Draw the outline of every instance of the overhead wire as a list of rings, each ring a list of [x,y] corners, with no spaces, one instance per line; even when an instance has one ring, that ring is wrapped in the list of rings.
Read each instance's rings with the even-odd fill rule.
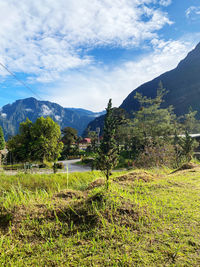
[[[20,83],[26,88],[34,95],[39,99],[42,100],[42,98],[36,93],[35,93],[33,89],[26,84],[20,79],[11,71],[3,64],[0,62],[0,65],[12,76]]]

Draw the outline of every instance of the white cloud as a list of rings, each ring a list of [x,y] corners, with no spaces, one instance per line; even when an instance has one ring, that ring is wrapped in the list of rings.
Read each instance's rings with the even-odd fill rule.
[[[160,0],[160,5],[167,6],[171,4],[172,2],[172,0]]]
[[[189,7],[186,11],[186,16],[187,18],[192,20],[196,20],[200,19],[200,6],[193,6]]]
[[[22,72],[28,75],[28,82],[33,83],[40,83],[41,94],[44,98],[65,106],[80,107],[97,111],[104,109],[109,98],[113,98],[113,105],[118,106],[129,93],[139,85],[176,66],[191,48],[192,44],[184,41],[160,41],[157,31],[172,23],[169,19],[167,13],[162,11],[163,6],[171,5],[172,0],[75,0],[36,0],[32,1],[22,0],[0,0],[0,15],[1,19],[0,28],[0,61],[14,72]],[[95,58],[88,56],[88,51],[100,47],[110,47],[130,48],[145,45],[147,40],[155,50],[136,61],[130,60],[120,64],[116,67],[111,67],[95,62]],[[44,106],[41,112],[43,116],[51,115],[53,111],[48,109]],[[0,68],[0,76],[5,76],[6,72]]]
[[[133,90],[143,83],[148,81],[163,73],[176,67],[180,60],[184,58],[189,51],[194,47],[191,41],[170,41],[166,42],[155,39],[151,42],[154,47],[154,52],[145,55],[137,61],[129,61],[111,69],[103,68],[89,68],[83,72],[73,73],[64,79],[65,80],[56,86],[60,96],[56,93],[54,87],[48,89],[48,100],[59,103],[64,106],[73,106],[87,108],[96,111],[103,110],[106,106],[109,98],[113,98],[113,105],[119,106],[127,95]]]
[[[143,41],[152,39],[157,37],[156,31],[160,29],[165,25],[171,23],[167,15],[153,4],[158,3],[162,5],[169,1],[157,0],[92,0],[60,0],[56,1],[48,0],[36,0],[32,1],[20,0],[0,0],[0,15],[1,19],[0,30],[0,60],[14,72],[22,72],[36,76],[36,80],[42,82],[47,82],[59,79],[61,73],[74,68],[82,68],[93,63],[93,59],[87,56],[86,49],[101,46],[118,46],[123,47],[139,45]],[[5,71],[1,70],[0,75],[6,75]],[[146,19],[143,20],[144,15]]]

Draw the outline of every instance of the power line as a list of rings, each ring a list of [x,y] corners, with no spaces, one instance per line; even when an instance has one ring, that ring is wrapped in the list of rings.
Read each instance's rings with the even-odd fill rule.
[[[20,83],[26,88],[30,91],[31,91],[31,93],[35,95],[38,99],[42,100],[40,96],[35,93],[32,88],[27,85],[21,80],[12,72],[4,65],[0,62],[0,65],[11,75]]]

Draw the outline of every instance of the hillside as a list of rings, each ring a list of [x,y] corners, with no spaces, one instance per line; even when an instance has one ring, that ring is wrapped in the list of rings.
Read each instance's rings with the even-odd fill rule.
[[[122,108],[128,112],[131,115],[140,108],[139,107],[138,102],[134,99],[135,93],[140,93],[145,96],[153,98],[156,96],[158,85],[161,80],[163,86],[168,92],[164,98],[165,102],[163,103],[162,107],[167,107],[171,105],[174,107],[174,112],[179,116],[187,113],[190,107],[194,110],[198,111],[197,115],[200,119],[200,107],[199,103],[200,95],[200,77],[199,73],[200,67],[200,42],[194,50],[193,50],[180,62],[176,68],[163,74],[148,82],[143,84],[137,88],[132,91],[126,98],[120,106]],[[94,129],[99,126],[102,127],[104,118],[103,116],[89,123],[88,127]],[[134,69],[133,74],[134,76]]]
[[[146,83],[133,90],[123,102],[120,107],[123,108],[130,113],[139,109],[138,102],[133,98],[137,92],[142,94],[148,97],[155,97],[159,82],[162,81],[164,88],[169,92],[165,97],[165,102],[163,103],[163,107],[166,107],[170,105],[173,105],[175,113],[178,115],[182,115],[188,112],[190,105],[193,109],[198,111],[198,115],[200,118],[200,107],[199,103],[200,95],[200,77],[199,73],[200,67],[200,42],[194,50],[193,50],[180,62],[176,68],[163,74],[149,82]]]
[[[92,112],[88,110],[71,108],[64,108],[58,104],[47,101],[39,101],[32,97],[26,99],[18,100],[12,104],[9,104],[2,107],[0,111],[0,125],[3,127],[4,133],[6,139],[11,135],[17,134],[20,123],[26,120],[27,116],[34,123],[37,118],[42,116],[44,117],[49,116],[55,121],[63,128],[67,126],[73,127],[73,128],[77,129],[79,135],[82,135],[83,132],[88,123],[95,118],[103,114],[103,112],[97,113]]]
[[[172,173],[160,169],[156,171],[137,170],[127,173],[115,173],[113,177],[110,192],[105,193],[99,171],[82,174],[69,174],[69,189],[67,189],[67,180],[65,174],[47,175],[41,175],[21,174],[11,177],[4,175],[0,175],[0,266],[11,266],[200,266],[200,193],[200,169],[198,166],[191,170],[184,170]]]

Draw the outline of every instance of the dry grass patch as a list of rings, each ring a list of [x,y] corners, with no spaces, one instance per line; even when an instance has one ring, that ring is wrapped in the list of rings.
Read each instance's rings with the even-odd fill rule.
[[[136,172],[132,172],[118,177],[114,179],[114,181],[119,183],[121,184],[125,184],[137,181],[149,182],[154,180],[156,177],[156,176],[149,173],[145,171],[138,171]]]

